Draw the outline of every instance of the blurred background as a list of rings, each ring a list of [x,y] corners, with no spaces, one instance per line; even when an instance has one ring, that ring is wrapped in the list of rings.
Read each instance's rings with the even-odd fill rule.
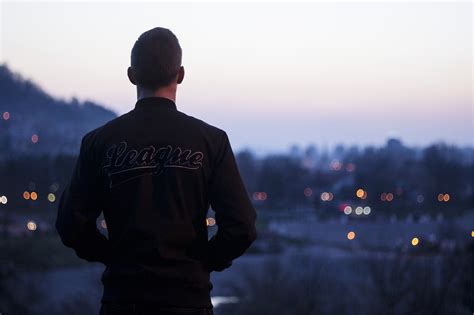
[[[472,51],[472,2],[361,2],[251,3],[79,2],[1,1],[0,8],[0,314],[98,314],[102,290],[100,278],[104,265],[88,263],[76,257],[74,251],[63,246],[54,228],[58,200],[73,171],[83,134],[134,108],[137,93],[126,77],[132,45],[141,33],[158,25],[171,29],[181,42],[186,77],[176,96],[178,109],[227,131],[250,197],[258,213],[258,240],[227,271],[210,274],[214,287],[211,293],[215,314],[472,314],[474,310],[474,169]],[[210,238],[218,228],[211,208],[207,220]],[[107,235],[106,223],[101,216],[96,224]]]

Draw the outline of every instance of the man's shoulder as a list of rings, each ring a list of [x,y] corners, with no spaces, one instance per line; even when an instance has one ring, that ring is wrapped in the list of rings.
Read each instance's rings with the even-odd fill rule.
[[[205,132],[212,134],[218,137],[219,137],[223,136],[226,132],[221,128],[208,122],[194,116],[179,111],[179,114],[191,124],[204,131]]]
[[[105,124],[104,125],[97,127],[94,129],[89,131],[85,134],[83,136],[81,142],[81,146],[85,147],[89,147],[93,145],[98,134]]]
[[[83,137],[84,140],[88,139],[93,138],[99,134],[103,131],[116,128],[123,121],[130,115],[130,112],[127,112],[112,119],[103,123],[102,125],[98,126],[95,128],[86,133]]]
[[[227,135],[225,130],[204,120],[177,110],[177,113],[180,118],[186,125],[186,130],[195,134],[196,135],[200,134],[201,135],[206,136],[215,141],[222,141]],[[124,124],[129,124],[127,118],[131,118],[132,111],[130,111],[112,119],[91,130],[84,135],[82,141],[86,144],[92,145],[96,139],[114,132],[118,129],[122,129]]]

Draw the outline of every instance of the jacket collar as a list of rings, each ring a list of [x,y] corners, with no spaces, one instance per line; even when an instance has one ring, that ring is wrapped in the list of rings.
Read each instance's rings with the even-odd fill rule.
[[[150,96],[152,97],[147,97],[137,100],[136,104],[134,109],[143,108],[166,108],[170,109],[177,110],[176,103],[172,100],[167,98],[154,96]]]

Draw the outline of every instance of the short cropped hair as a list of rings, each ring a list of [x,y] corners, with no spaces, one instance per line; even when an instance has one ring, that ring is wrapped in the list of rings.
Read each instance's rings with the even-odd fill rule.
[[[135,70],[136,80],[136,84],[151,90],[155,90],[163,86],[170,84],[177,74],[181,66],[182,56],[182,49],[176,36],[168,29],[160,27],[156,27],[145,32],[139,36],[134,45],[131,52],[131,67]]]

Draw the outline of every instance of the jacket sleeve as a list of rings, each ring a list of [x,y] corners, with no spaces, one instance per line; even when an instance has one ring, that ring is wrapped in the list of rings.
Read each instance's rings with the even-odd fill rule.
[[[69,183],[62,192],[58,207],[58,213],[55,225],[56,229],[59,234],[64,245],[75,250],[77,256],[91,262],[101,262],[106,264],[110,255],[110,246],[106,237],[97,229],[96,220],[101,212],[98,200],[98,169],[95,167],[94,162],[90,155],[90,132],[82,138],[79,156],[71,179]]]
[[[231,266],[233,260],[243,254],[257,238],[257,232],[255,224],[257,216],[255,209],[252,205],[245,187],[241,178],[227,134],[224,132],[220,150],[212,172],[209,187],[209,200],[212,208],[215,212],[216,223],[218,227],[218,232],[208,241],[208,271],[221,271]]]

